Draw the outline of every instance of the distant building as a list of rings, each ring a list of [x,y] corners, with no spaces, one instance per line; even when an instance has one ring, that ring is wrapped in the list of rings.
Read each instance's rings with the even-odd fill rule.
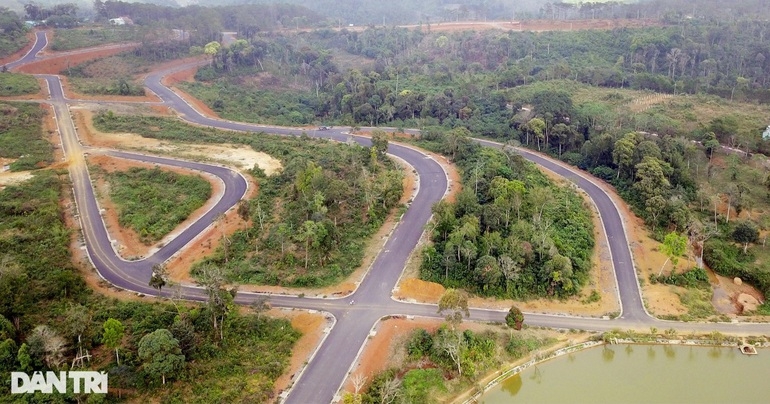
[[[109,23],[113,25],[132,25],[134,24],[132,20],[128,17],[124,16],[120,17],[114,18],[113,19],[109,19]]]

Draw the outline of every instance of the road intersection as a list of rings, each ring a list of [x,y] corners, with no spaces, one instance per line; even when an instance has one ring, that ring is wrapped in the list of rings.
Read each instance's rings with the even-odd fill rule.
[[[391,296],[411,251],[415,248],[431,215],[431,206],[445,195],[450,183],[440,164],[423,152],[405,145],[389,144],[389,152],[410,164],[418,175],[419,190],[356,290],[351,295],[341,298],[307,298],[283,295],[268,295],[271,306],[323,311],[334,317],[334,324],[301,373],[295,376],[295,382],[285,398],[286,403],[326,403],[334,400],[375,324],[383,317],[394,315],[437,317],[436,305],[407,303],[394,300]],[[224,167],[156,156],[111,150],[105,152],[115,157],[203,171],[222,180],[225,191],[209,211],[152,255],[142,260],[125,262],[115,251],[100,214],[83,155],[87,150],[79,141],[68,108],[69,101],[64,95],[58,76],[46,75],[50,98],[45,101],[53,106],[70,172],[76,203],[89,257],[100,276],[120,288],[150,295],[160,294],[148,285],[153,265],[164,262],[173,255],[179,253],[210,225],[216,216],[233,208],[246,192],[247,183],[239,173]],[[759,335],[770,333],[770,324],[726,323],[684,323],[658,320],[646,312],[620,212],[610,196],[597,184],[597,180],[575,169],[525,149],[516,149],[522,156],[570,180],[586,192],[597,208],[609,243],[622,311],[616,319],[525,313],[527,325],[600,331],[624,329],[672,328],[682,332],[712,332]],[[144,84],[181,118],[194,124],[239,131],[285,135],[299,135],[305,132],[298,128],[272,127],[207,118],[169,88],[162,84],[161,79],[174,71],[190,67],[186,65],[148,75]],[[178,291],[161,290],[160,295],[169,297],[180,292],[186,299],[202,301],[206,299],[205,291],[193,285],[182,285]],[[45,35],[39,31],[33,49],[20,60],[7,66],[13,68],[34,61],[39,51],[47,45]],[[506,312],[472,308],[470,319],[482,321],[503,321]],[[344,142],[350,138],[346,128],[335,128],[313,133],[318,137]],[[235,299],[238,304],[248,304],[265,295],[240,291]],[[504,147],[499,143],[476,140],[486,147]],[[370,142],[366,137],[353,137],[354,141],[367,146]]]

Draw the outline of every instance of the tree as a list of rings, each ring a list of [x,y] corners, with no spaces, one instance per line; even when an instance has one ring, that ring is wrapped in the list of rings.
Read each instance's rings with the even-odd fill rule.
[[[447,321],[452,325],[453,329],[462,322],[463,315],[467,318],[470,314],[468,307],[468,297],[467,293],[461,290],[449,288],[442,295],[438,303],[438,314],[444,314]]]
[[[76,358],[72,362],[72,368],[77,365],[84,366],[83,359],[91,360],[88,352],[83,346],[83,334],[88,332],[91,321],[90,314],[87,308],[79,304],[72,304],[67,310],[65,314],[65,335],[69,338],[73,339],[77,345],[78,350]],[[86,338],[87,342],[90,339]]]
[[[162,264],[157,264],[152,266],[152,274],[148,285],[156,289],[160,292],[163,286],[167,285],[168,272],[167,267]]]
[[[544,134],[546,123],[540,118],[533,118],[527,123],[527,127],[529,132],[533,133],[538,143],[538,150],[540,150],[540,141],[544,139]]]
[[[32,370],[32,359],[29,346],[25,343],[23,343],[19,349],[17,356],[17,360],[20,366],[20,371],[28,372]]]
[[[475,268],[477,279],[483,290],[487,290],[490,285],[494,287],[499,281],[503,275],[501,271],[500,267],[496,258],[490,255],[484,255],[477,260]]]
[[[202,268],[200,277],[197,283],[205,289],[208,297],[208,308],[211,313],[213,325],[213,329],[219,331],[220,340],[224,340],[224,323],[227,316],[234,308],[234,299],[237,293],[237,287],[234,287],[229,290],[225,288],[225,280],[220,268],[209,266]]]
[[[64,353],[66,349],[66,342],[54,329],[45,325],[40,325],[34,328],[27,340],[30,356],[34,358],[42,359],[48,368],[54,369],[58,369],[64,361]]]
[[[306,220],[301,227],[299,231],[295,236],[296,240],[305,244],[305,253],[304,268],[307,269],[309,260],[309,253],[311,244],[315,244],[315,241],[318,237],[319,225],[315,222],[311,220]]]
[[[388,150],[388,146],[387,133],[381,130],[377,129],[372,132],[372,139],[371,137],[372,144],[372,148],[376,149],[376,154],[380,159],[384,158]]]
[[[703,263],[704,247],[706,241],[715,236],[719,235],[719,230],[717,226],[709,222],[703,223],[696,219],[688,225],[688,233],[691,241],[700,251],[696,261],[698,266],[702,267]]]
[[[615,142],[612,154],[613,158],[613,163],[618,166],[617,177],[618,179],[620,177],[620,173],[623,171],[631,178],[633,173],[632,170],[636,145],[636,133],[628,133]]]
[[[169,330],[165,329],[159,329],[142,337],[138,344],[138,356],[143,363],[145,372],[152,376],[156,377],[160,376],[163,384],[165,384],[167,375],[171,375],[182,370],[185,362],[185,357],[181,352],[178,340],[175,339]]]
[[[444,352],[455,364],[459,375],[462,376],[462,371],[463,353],[466,349],[467,342],[462,333],[453,328],[449,330],[444,324],[438,331],[437,329],[434,345],[437,349]]]
[[[748,244],[757,242],[759,237],[759,231],[757,227],[754,223],[748,221],[744,221],[737,224],[732,233],[733,240],[743,245],[743,252],[746,253],[747,252]]]
[[[687,237],[683,235],[680,235],[675,232],[670,232],[665,236],[661,251],[667,255],[667,259],[662,266],[659,272],[658,276],[660,276],[665,266],[670,259],[675,269],[678,262],[678,258],[686,252],[687,241]]]
[[[124,333],[124,325],[120,321],[110,317],[103,325],[104,333],[103,332],[102,342],[109,348],[115,350],[117,364],[120,365],[119,350]]]
[[[211,64],[213,65],[215,57],[218,53],[221,48],[221,44],[219,42],[215,41],[211,41],[205,45],[203,50],[205,54],[211,57]]]
[[[720,144],[715,135],[714,132],[707,132],[704,136],[702,142],[703,147],[704,145],[705,150],[709,157],[709,163],[713,157],[713,153],[715,149],[719,148]]]
[[[645,205],[645,210],[652,218],[651,222],[653,227],[653,232],[654,232],[658,223],[658,217],[664,210],[667,205],[667,201],[660,195],[657,195],[644,201]]]
[[[512,306],[509,311],[505,318],[507,325],[512,328],[517,330],[521,330],[524,320],[524,316],[521,310],[515,306]]]
[[[634,189],[638,191],[641,200],[647,200],[657,196],[666,196],[670,189],[670,183],[666,177],[666,173],[671,171],[671,167],[665,162],[653,157],[643,157],[642,162],[636,165],[636,181],[633,185]]]

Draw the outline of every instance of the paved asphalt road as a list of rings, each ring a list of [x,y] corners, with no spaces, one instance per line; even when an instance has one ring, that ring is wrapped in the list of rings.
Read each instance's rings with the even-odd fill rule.
[[[419,192],[373,264],[367,275],[353,294],[342,299],[321,299],[271,295],[270,302],[273,306],[321,310],[334,316],[335,324],[301,374],[295,376],[296,382],[285,401],[292,403],[324,403],[332,401],[377,320],[384,316],[397,314],[436,317],[436,305],[404,303],[392,300],[390,296],[410,252],[414,248],[431,214],[430,207],[443,196],[449,184],[445,174],[439,164],[421,152],[408,147],[391,144],[388,151],[413,165],[419,177]],[[153,255],[141,261],[124,261],[115,252],[101,218],[82,153],[90,151],[80,146],[57,76],[45,76],[52,97],[49,101],[54,107],[65,153],[70,163],[70,173],[87,248],[94,266],[105,279],[122,288],[148,294],[156,294],[148,285],[152,265],[164,261],[190,243],[219,214],[234,206],[245,193],[246,183],[240,175],[227,168],[160,157],[115,151],[91,150],[122,158],[193,169],[210,173],[223,180],[226,190],[214,208]],[[682,332],[700,332],[717,331],[736,334],[765,334],[770,332],[770,324],[684,323],[662,321],[650,317],[644,309],[620,214],[610,198],[587,176],[530,151],[518,149],[517,153],[571,180],[587,192],[598,208],[608,237],[623,311],[620,317],[613,320],[527,313],[526,321],[529,325],[602,331],[618,328],[674,328]],[[291,135],[301,134],[303,129],[260,126],[207,118],[201,115],[169,89],[160,84],[160,79],[171,71],[150,74],[144,84],[185,119],[193,123],[225,129]],[[472,309],[471,319],[489,321],[502,321],[505,313],[500,311]],[[312,132],[308,135],[344,141],[350,137],[344,128]],[[206,300],[203,290],[187,284],[182,290],[183,295],[192,300]],[[18,65],[33,60],[45,38],[38,33],[38,42]],[[259,294],[240,292],[236,298],[237,303],[247,304],[255,300]],[[487,147],[503,147],[496,143],[477,140]],[[369,143],[367,138],[353,137],[355,141],[365,145]],[[170,291],[164,290],[162,295],[170,295]]]

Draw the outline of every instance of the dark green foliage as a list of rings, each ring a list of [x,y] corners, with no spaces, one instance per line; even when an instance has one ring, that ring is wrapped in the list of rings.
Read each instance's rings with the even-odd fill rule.
[[[278,94],[262,89],[253,89],[245,86],[223,82],[218,82],[212,85],[196,83],[185,83],[180,86],[209,105],[224,118],[250,122],[290,126],[299,126],[311,124],[315,119],[314,111],[317,107],[317,101],[308,94],[300,92],[283,92]]]
[[[506,352],[514,358],[520,358],[539,348],[543,344],[539,341],[530,337],[525,337],[515,333],[510,335],[509,339],[505,346]]]
[[[555,341],[549,338],[543,339],[530,335],[527,331],[514,333],[504,332],[497,333],[490,331],[478,333],[469,330],[461,331],[453,329],[445,324],[432,333],[422,329],[417,329],[412,332],[404,347],[408,358],[401,369],[390,369],[374,376],[368,390],[362,395],[363,403],[375,403],[388,402],[394,397],[400,397],[405,402],[434,402],[432,392],[436,393],[447,390],[448,383],[451,379],[453,388],[471,385],[490,371],[499,367],[501,363],[518,359]]]
[[[0,103],[0,157],[16,159],[10,166],[12,171],[32,170],[45,166],[53,161],[53,150],[51,144],[47,141],[43,132],[41,121],[45,111],[38,105],[27,103]]]
[[[411,336],[407,343],[407,353],[412,361],[429,355],[433,348],[433,339],[429,332],[424,329],[417,329],[413,331]]]
[[[566,296],[576,294],[587,278],[594,243],[590,215],[582,200],[569,189],[556,186],[532,164],[515,155],[508,155],[498,150],[479,147],[456,133],[434,135],[431,141],[420,140],[419,145],[450,155],[455,154],[454,159],[463,172],[463,191],[454,204],[440,203],[434,207],[433,246],[425,250],[421,272],[423,279],[441,283],[449,287],[461,286],[483,295],[512,297],[545,296]]]
[[[119,223],[123,226],[135,230],[145,244],[150,244],[161,239],[209,199],[212,191],[210,183],[199,175],[183,175],[170,171],[162,170],[158,167],[151,169],[134,167],[126,171],[107,172],[95,171],[96,175],[103,176],[110,185],[110,197],[117,206]]]
[[[429,396],[432,390],[440,391],[445,391],[446,389],[443,385],[443,378],[441,372],[437,369],[414,369],[409,371],[404,375],[402,383],[406,401],[413,403],[431,403],[437,401]]]
[[[757,227],[752,222],[746,221],[742,221],[737,224],[733,230],[731,236],[733,240],[746,246],[751,243],[755,243],[759,237],[759,231]]]
[[[754,285],[765,295],[770,295],[770,270],[768,270],[766,265],[755,263],[753,254],[751,252],[745,253],[739,248],[733,244],[719,239],[713,239],[705,242],[704,253],[704,262],[717,273],[730,278],[739,277],[744,281]]]
[[[506,322],[508,326],[517,330],[521,330],[524,320],[524,316],[522,312],[518,307],[512,306],[509,311],[505,318]]]
[[[5,72],[5,73],[0,74],[0,96],[12,96],[28,94],[34,94],[41,90],[34,76],[25,74]]]
[[[672,272],[670,275],[661,275],[651,274],[650,279],[651,283],[661,283],[674,285],[683,287],[696,288],[709,288],[710,284],[707,272],[702,268],[695,268],[679,273]]]

